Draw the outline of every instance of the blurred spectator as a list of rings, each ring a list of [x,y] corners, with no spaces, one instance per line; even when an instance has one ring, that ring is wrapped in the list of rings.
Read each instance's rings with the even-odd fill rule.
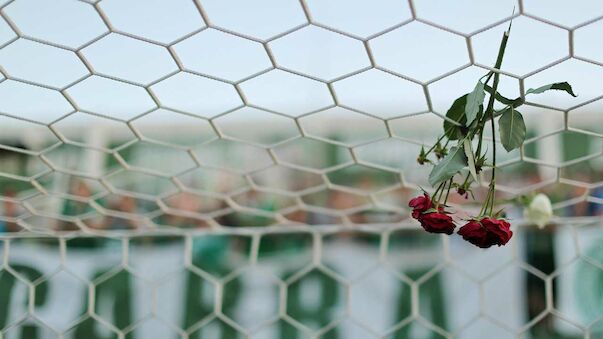
[[[91,208],[87,203],[76,200],[67,200],[63,208],[63,215],[70,216],[79,215],[87,213]],[[76,197],[85,199],[90,197],[92,195],[90,190],[87,184],[81,181],[76,181],[71,187],[69,194]]]
[[[95,211],[87,201],[68,199],[63,206],[62,215],[67,216],[79,216]],[[70,194],[78,198],[86,200],[92,196],[92,192],[87,184],[80,180],[75,180],[70,188]],[[70,222],[62,222],[59,228],[62,230],[77,230],[77,226]],[[100,223],[100,219],[94,219],[91,221],[87,222],[88,226],[92,228],[99,228]]]
[[[199,214],[202,210],[201,200],[195,195],[187,192],[183,192],[175,196],[174,196],[169,199],[169,205],[174,212],[165,213],[161,219],[161,223],[167,226],[185,228],[191,228],[206,227],[208,226],[207,222],[199,218],[194,217],[194,214]]]
[[[9,219],[17,217],[21,212],[22,208],[15,200],[17,196],[16,191],[11,188],[7,188],[3,195],[2,215],[3,219],[0,222],[0,232],[16,232],[20,230],[20,228],[17,223]]]
[[[267,212],[275,212],[278,208],[279,201],[272,195],[268,195],[256,190],[251,190],[247,192],[238,203],[246,207]],[[251,212],[241,212],[243,213],[236,212],[229,214],[230,218],[230,222],[234,222],[234,224],[228,226],[245,226],[249,227],[260,226],[267,226],[274,223],[274,219],[269,217]]]
[[[588,210],[589,216],[598,216],[603,215],[603,204],[598,203],[590,202],[588,206]],[[603,199],[603,186],[600,186],[591,191],[591,196],[598,199]]]
[[[122,196],[115,202],[111,203],[110,209],[116,211],[125,213],[133,215],[130,217],[126,217],[108,216],[104,222],[101,226],[102,228],[110,230],[127,229],[137,229],[140,227],[140,223],[136,215],[138,209],[137,206],[137,202],[135,198],[128,196]]]
[[[576,186],[569,186],[565,185],[558,187],[551,197],[553,201],[560,201],[573,199],[584,196],[588,193],[588,189],[584,187]],[[580,202],[573,204],[567,207],[564,212],[566,216],[575,217],[584,217],[590,215],[590,203],[585,200]],[[576,174],[574,178],[575,180],[583,182],[589,182],[591,176],[586,174]]]
[[[216,218],[215,217],[216,222],[223,226],[228,226],[232,227],[239,226],[237,219],[234,214],[231,212]],[[219,208],[216,209],[218,210],[226,210],[231,209],[227,202],[224,199],[220,204]]]

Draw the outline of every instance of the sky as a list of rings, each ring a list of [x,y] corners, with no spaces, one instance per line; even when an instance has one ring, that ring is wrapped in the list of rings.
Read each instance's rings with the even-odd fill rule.
[[[316,26],[304,26],[307,21],[299,0],[262,0],[256,1],[204,0],[200,2],[209,22],[205,22],[192,1],[182,0],[104,0],[96,5],[116,30],[154,42],[150,43],[115,33],[107,34],[108,28],[92,5],[72,0],[43,1],[17,0],[2,9],[3,14],[21,31],[19,35],[33,37],[13,40],[17,36],[5,20],[0,20],[0,67],[10,77],[45,86],[40,87],[13,80],[0,82],[0,112],[48,125],[74,110],[58,90],[60,89],[82,110],[128,121],[157,107],[149,92],[166,108],[209,119],[244,105],[233,85],[237,83],[247,103],[293,117],[329,107],[335,103],[326,83],[330,83],[339,102],[346,107],[384,119],[389,119],[430,110],[422,85],[426,83],[433,111],[443,114],[455,98],[471,90],[484,70],[471,65],[465,37],[469,37],[476,64],[493,65],[502,33],[509,25],[502,21],[521,6],[515,1],[464,1],[417,0],[413,2],[418,18],[452,30],[456,34],[415,20],[384,34],[379,33],[412,18],[408,2],[397,0],[362,1],[356,0],[307,0],[306,5],[313,21],[348,34],[344,35]],[[526,0],[521,4],[526,15],[515,18],[502,69],[518,78],[525,77],[525,89],[552,82],[569,81],[580,96],[572,98],[557,92],[532,98],[534,102],[562,109],[570,109],[603,95],[599,82],[603,79],[603,68],[595,64],[603,61],[603,47],[597,42],[603,30],[603,20],[579,27],[586,22],[603,15],[603,1],[562,1]],[[509,97],[519,95],[519,80],[504,76],[500,90]],[[241,109],[233,114],[240,122],[270,116],[258,110]],[[178,66],[165,46],[169,46],[185,68],[193,73],[169,75],[178,71]],[[309,76],[303,77],[281,70],[273,70],[263,41],[279,67]],[[589,61],[571,59],[539,72],[544,67],[568,58],[572,46],[576,56]],[[366,46],[370,49],[374,61],[384,71],[372,69]],[[96,75],[92,76],[74,51],[87,61]],[[182,115],[157,114],[174,120]],[[535,16],[551,23],[538,21],[528,16]],[[588,105],[598,110],[599,102]],[[487,30],[483,29],[497,22],[501,23]],[[211,28],[217,26],[233,34]],[[51,42],[54,46],[43,44],[38,40]],[[569,29],[574,29],[571,41]]]

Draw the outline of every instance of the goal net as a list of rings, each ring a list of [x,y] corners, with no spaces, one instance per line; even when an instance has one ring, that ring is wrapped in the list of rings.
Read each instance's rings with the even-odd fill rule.
[[[550,1],[316,0],[284,0],[58,1],[16,0],[0,2],[0,339],[67,338],[323,338],[328,339],[409,338],[602,338],[603,334],[603,92],[603,53],[598,42],[603,29],[603,3]],[[490,71],[500,74],[500,94],[524,99],[528,89],[547,83],[569,81],[577,98],[555,91],[528,98],[521,108],[528,129],[524,145],[510,152],[496,146],[498,200],[505,201],[514,236],[506,246],[481,250],[459,237],[426,233],[411,217],[407,202],[423,190],[432,191],[425,168],[416,163],[419,152],[439,139],[446,113],[454,99],[473,90],[477,78]],[[554,216],[543,229],[529,223],[517,201],[541,192],[551,199]],[[513,28],[501,70],[493,68],[500,37],[512,20]],[[472,193],[485,198],[492,170],[483,171]],[[454,191],[448,202],[454,207],[480,210]]]

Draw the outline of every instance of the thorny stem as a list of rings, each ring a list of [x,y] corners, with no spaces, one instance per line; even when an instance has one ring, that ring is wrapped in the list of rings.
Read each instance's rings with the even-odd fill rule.
[[[432,147],[426,151],[424,155],[425,157],[429,155],[431,151],[433,151],[438,143],[447,135],[445,134],[443,135],[437,139],[436,143],[434,143]]]
[[[483,137],[483,131],[485,123],[485,119],[488,115],[484,114],[484,117],[482,117],[483,120],[478,123],[479,129],[479,135],[478,144],[475,155],[477,159],[481,156],[481,152]],[[488,85],[487,84],[490,80],[494,74],[494,73],[495,72],[491,71],[484,76],[487,76],[486,81],[485,79],[484,85]]]
[[[467,173],[466,177],[462,185],[462,187],[466,187],[465,186],[468,182],[469,179],[471,175],[470,171],[469,173]]]
[[[476,150],[476,159],[480,157],[481,155],[481,151],[483,136],[483,125],[480,129],[479,136],[478,146]]]
[[[445,184],[445,182],[443,182],[439,184],[435,192],[434,191],[433,199],[436,205],[436,210],[439,205],[439,201],[441,197],[441,193],[443,188]],[[438,196],[439,193],[439,198]]]
[[[445,133],[437,139],[435,143],[425,152],[424,156],[426,157],[434,150],[438,143],[442,141],[442,139],[444,139],[449,131],[453,129],[456,126],[452,126],[448,128],[450,129],[445,130]],[[444,148],[446,148],[451,140],[449,139],[447,139],[446,143],[444,146]]]
[[[491,192],[491,191],[489,188],[485,202],[482,206],[478,215],[480,217],[484,214],[488,204],[490,198]]]
[[[485,210],[482,212],[492,215],[496,176],[496,140],[495,135],[494,112],[494,107],[495,95],[490,95],[488,105],[484,117],[484,124],[488,118],[488,114],[489,112],[492,132],[493,157],[492,166],[492,175],[489,187],[488,197],[485,202]],[[496,69],[500,69],[509,35],[509,31],[504,31],[495,66]],[[497,72],[494,74],[493,87],[493,93],[496,93],[501,73]],[[482,139],[483,126],[480,132],[480,143]],[[490,210],[487,209],[490,204]]]
[[[449,194],[452,186],[453,180],[453,179],[452,177],[449,181],[448,187],[445,198],[444,203],[444,205],[446,205]]]
[[[438,205],[439,203],[442,198],[444,191],[446,187],[446,182],[443,182],[441,185],[440,192],[438,198]]]

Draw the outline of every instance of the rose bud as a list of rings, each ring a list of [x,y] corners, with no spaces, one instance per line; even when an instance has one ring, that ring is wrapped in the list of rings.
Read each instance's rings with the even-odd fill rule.
[[[449,235],[453,233],[456,226],[454,223],[452,218],[447,214],[439,212],[430,212],[432,213],[420,214],[418,219],[422,226],[427,232],[434,233],[444,233]]]
[[[494,245],[503,246],[509,241],[513,234],[513,233],[510,229],[510,224],[506,221],[502,219],[484,218],[479,221],[475,220],[470,221],[459,229],[458,234],[462,236],[464,240],[468,241],[477,246],[483,248],[488,248]]]
[[[434,207],[430,197],[427,193],[424,193],[423,196],[419,196],[414,198],[409,201],[409,206],[413,209],[412,213],[412,217],[416,219],[418,219],[421,214],[422,213]]]
[[[542,228],[548,223],[551,218],[553,214],[551,202],[548,197],[544,194],[540,193],[535,196],[524,211],[524,218],[535,224],[540,228]]]
[[[468,199],[469,193],[464,187],[458,187],[457,189],[457,193],[462,196],[466,199]]]

